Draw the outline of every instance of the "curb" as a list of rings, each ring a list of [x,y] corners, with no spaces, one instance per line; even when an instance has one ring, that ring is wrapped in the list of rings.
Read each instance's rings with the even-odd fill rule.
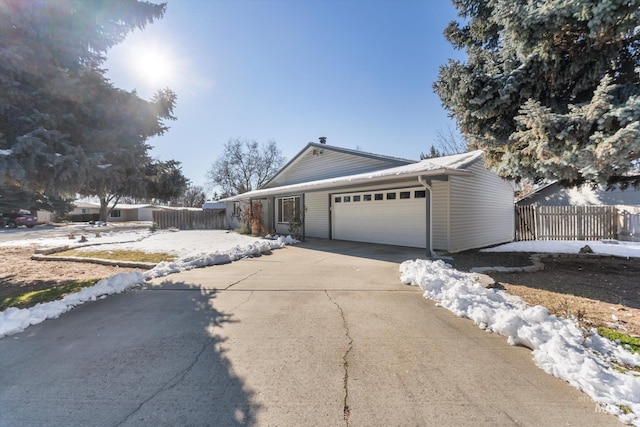
[[[50,254],[56,252],[49,252],[49,254],[33,254],[31,257],[32,260],[43,261],[68,261],[75,262],[90,263],[111,266],[131,268],[150,269],[155,267],[157,263],[127,261],[109,260],[97,258],[93,258],[69,256],[51,256]]]
[[[505,267],[497,266],[475,267],[471,268],[469,272],[482,274],[491,273],[510,273],[531,272],[535,272],[544,270],[544,264],[541,259],[554,258],[567,258],[590,259],[628,259],[627,257],[623,257],[612,255],[606,255],[583,253],[578,254],[562,253],[538,253],[530,256],[530,260],[532,261],[532,265],[520,267]]]

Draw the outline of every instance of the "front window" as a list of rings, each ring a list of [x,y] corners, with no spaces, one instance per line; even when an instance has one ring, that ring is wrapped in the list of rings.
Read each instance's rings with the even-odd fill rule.
[[[110,217],[113,218],[120,218],[121,216],[121,211],[119,210],[112,210],[110,214]]]
[[[300,216],[301,208],[300,197],[289,197],[285,198],[278,199],[278,223],[289,223],[299,221],[301,220]]]

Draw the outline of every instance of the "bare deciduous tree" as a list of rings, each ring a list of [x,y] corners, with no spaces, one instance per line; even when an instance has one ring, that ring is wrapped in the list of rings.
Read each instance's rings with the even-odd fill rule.
[[[202,207],[206,200],[206,194],[203,187],[195,185],[190,185],[179,200],[180,204],[185,207]]]
[[[207,183],[212,188],[221,188],[221,197],[242,193],[260,188],[264,184],[274,176],[283,164],[285,160],[275,141],[271,140],[261,145],[255,140],[235,138],[228,141],[225,145],[223,155],[214,162],[207,174]]]
[[[468,145],[461,134],[455,130],[449,125],[446,130],[439,130],[436,137],[436,142],[442,155],[453,155],[467,152],[469,149]]]
[[[421,153],[420,158],[422,160],[429,158],[459,154],[464,153],[473,148],[469,146],[460,133],[448,126],[446,130],[438,130],[436,137],[436,141],[434,145],[432,145],[428,153]]]

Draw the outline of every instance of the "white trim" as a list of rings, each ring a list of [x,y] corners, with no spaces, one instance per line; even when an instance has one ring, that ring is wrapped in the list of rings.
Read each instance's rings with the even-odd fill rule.
[[[458,155],[424,160],[418,163],[371,172],[301,183],[278,187],[256,190],[227,198],[221,201],[233,201],[243,199],[282,195],[289,193],[330,189],[338,190],[345,187],[369,184],[379,184],[415,178],[422,175],[426,177],[442,175],[459,176],[474,176],[473,172],[464,168],[482,157],[482,150]]]

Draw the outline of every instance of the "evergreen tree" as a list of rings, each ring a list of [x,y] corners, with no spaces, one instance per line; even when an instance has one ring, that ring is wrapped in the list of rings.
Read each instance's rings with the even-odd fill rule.
[[[127,92],[113,87],[100,67],[108,50],[135,29],[140,29],[164,15],[166,5],[133,0],[0,0],[0,186],[14,187],[30,193],[59,196],[72,196],[89,188],[107,163],[129,157],[127,164],[117,167],[124,170],[137,158],[144,157],[149,147],[144,143],[149,137],[166,132],[165,120],[173,119],[172,113],[176,95],[168,89],[160,91],[152,101],[141,100],[135,92]],[[118,168],[109,169],[110,180],[122,181],[123,177],[115,177],[114,173]]]
[[[423,153],[420,154],[420,160],[423,160],[431,158],[441,157],[442,155],[435,147],[434,145],[431,145],[429,152],[427,154]]]
[[[166,203],[183,195],[188,187],[189,181],[182,173],[180,165],[182,163],[173,160],[167,161],[162,161],[156,160],[148,165],[146,169],[146,178],[148,183],[146,186],[146,198],[152,200],[156,200],[162,203]]]
[[[465,50],[469,58],[464,62],[451,60],[442,67],[434,88],[445,106],[457,120],[457,125],[471,146],[485,149],[488,164],[504,177],[557,180],[564,184],[628,182],[629,175],[637,169],[640,150],[640,0],[453,0],[463,24],[452,22],[445,31],[445,36],[455,48]]]

